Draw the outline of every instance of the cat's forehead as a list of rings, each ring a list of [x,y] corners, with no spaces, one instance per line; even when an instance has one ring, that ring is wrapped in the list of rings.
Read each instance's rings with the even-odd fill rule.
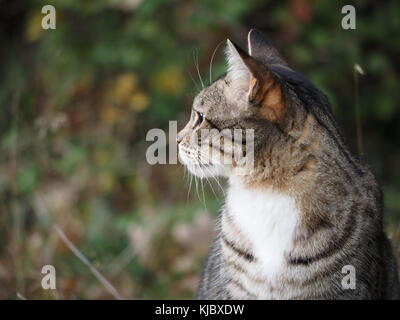
[[[205,111],[211,107],[212,105],[221,100],[223,93],[223,78],[219,78],[208,86],[204,88],[198,93],[193,102],[193,107],[200,111]]]
[[[209,86],[205,87],[195,98],[193,102],[193,108],[195,111],[203,113],[210,119],[217,120],[215,119],[223,120],[237,118],[243,116],[247,109],[242,105],[245,100],[243,97],[234,99],[235,98],[232,94],[230,86],[228,81],[228,77],[224,76],[219,78]]]

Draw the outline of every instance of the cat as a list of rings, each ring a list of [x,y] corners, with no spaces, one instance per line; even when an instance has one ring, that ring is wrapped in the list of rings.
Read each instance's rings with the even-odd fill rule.
[[[197,299],[400,299],[400,291],[396,263],[389,241],[384,232],[382,195],[379,185],[368,167],[351,154],[332,114],[326,97],[300,74],[291,69],[261,32],[253,29],[248,33],[248,53],[227,39],[226,55],[229,68],[227,72],[200,92],[194,99],[191,117],[185,128],[178,133],[177,138],[180,159],[192,174],[202,178],[220,176],[228,178],[228,190],[213,242],[202,275],[197,295]],[[242,158],[247,155],[243,149],[248,143],[252,143],[253,165],[245,168],[237,161],[221,162],[222,154],[232,155],[235,150]],[[245,140],[221,139],[221,133],[235,129],[253,130],[255,139],[251,142]],[[212,141],[220,141],[220,147],[213,146]],[[238,168],[245,170],[239,173]]]

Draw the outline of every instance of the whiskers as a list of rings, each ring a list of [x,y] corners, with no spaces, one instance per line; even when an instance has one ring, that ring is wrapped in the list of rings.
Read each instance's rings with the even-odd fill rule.
[[[194,179],[195,188],[198,199],[203,203],[206,209],[207,209],[205,198],[205,194],[204,187],[208,184],[215,198],[220,199],[220,196],[213,186],[213,182],[215,181],[221,191],[223,196],[225,197],[225,192],[221,184],[215,174],[210,168],[210,165],[214,165],[207,155],[199,149],[196,152],[197,157],[192,157],[191,162],[186,164],[190,177],[189,183],[188,196],[189,197],[191,191],[192,181]],[[190,171],[198,173],[196,174],[191,174]]]
[[[211,176],[212,180],[213,178],[217,184],[222,192],[222,193],[225,197],[225,192],[220,183],[217,177],[212,172],[207,165],[211,163],[212,165],[212,161],[209,160],[207,155],[205,154],[199,149],[197,153],[200,161],[201,166],[200,167],[200,171],[202,171],[202,176],[206,179],[210,186],[215,196],[218,197],[214,191],[211,183],[206,174],[204,174],[204,169],[208,175]]]
[[[197,75],[199,82],[196,81],[195,78],[190,70],[186,70],[193,83],[196,88],[197,91],[202,91],[200,90],[204,89],[204,84],[200,71],[199,67],[198,52],[197,54],[195,50],[193,50],[193,61]]]
[[[188,200],[190,195],[192,184],[193,179],[195,183],[195,188],[197,196],[200,202],[204,202],[203,203],[206,209],[207,208],[205,200],[205,196],[203,182],[202,178],[201,177],[199,182],[198,179],[200,177],[198,177],[195,175],[189,172],[188,172],[189,176],[189,181],[186,182],[189,184],[187,196],[187,200]],[[190,169],[188,170],[185,167],[185,171],[193,170],[198,170],[198,169],[197,165],[186,164],[186,167]],[[200,185],[203,198],[204,199],[201,199],[199,191],[199,183]]]
[[[205,85],[200,71],[199,60],[199,54],[194,49],[193,54],[193,60],[198,78],[201,86],[201,89],[204,89]],[[224,40],[221,40],[216,46],[211,56],[209,66],[209,85],[211,85],[212,81],[212,70],[214,59],[215,56],[219,48],[224,42]],[[198,83],[195,80],[192,74],[188,71],[188,73],[191,79],[195,85],[198,90],[199,87]]]
[[[212,69],[214,57],[218,49],[223,42],[224,44],[224,40],[223,40],[219,42],[215,48],[213,52],[210,60],[209,71],[209,80],[210,80],[209,84],[213,83],[212,82]]]
[[[192,183],[193,177],[193,175],[188,171],[187,166],[184,166],[184,175],[188,189],[187,196],[187,202],[189,199]]]
[[[199,149],[192,154],[196,154],[196,157],[190,156],[185,166],[185,175],[188,174],[187,179],[188,188],[187,199],[189,199],[192,187],[193,181],[195,186],[197,197],[203,202],[206,208],[205,194],[204,187],[208,184],[212,192],[217,199],[220,198],[213,185],[214,181],[218,186],[224,196],[225,196],[225,192],[214,171],[211,169],[209,157]],[[201,85],[201,89],[204,89],[205,85],[200,71],[199,62],[199,54],[194,49],[193,54],[193,59],[198,79]],[[209,86],[212,82],[212,71],[214,59],[217,52],[224,40],[221,40],[216,46],[211,56],[209,66]],[[189,75],[198,90],[199,84],[188,70]],[[193,174],[190,172],[195,172],[199,174]],[[203,199],[201,200],[200,191]]]
[[[204,83],[202,79],[202,77],[200,73],[199,66],[199,61],[198,52],[197,55],[194,51],[193,56],[195,65],[198,77],[200,81],[202,88],[203,90],[204,88]]]

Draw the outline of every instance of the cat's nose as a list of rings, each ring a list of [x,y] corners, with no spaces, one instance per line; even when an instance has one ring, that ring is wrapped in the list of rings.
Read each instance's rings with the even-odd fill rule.
[[[178,145],[181,141],[182,141],[184,136],[180,134],[179,133],[176,137],[176,141]]]
[[[176,140],[177,144],[178,144],[184,140],[186,136],[187,137],[190,133],[190,131],[188,131],[188,125],[186,125],[186,127],[179,131],[176,135]]]

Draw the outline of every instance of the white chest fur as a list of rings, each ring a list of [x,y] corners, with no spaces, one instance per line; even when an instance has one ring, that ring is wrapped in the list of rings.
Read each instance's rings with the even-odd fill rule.
[[[254,256],[258,261],[255,272],[261,272],[263,276],[271,280],[275,278],[283,271],[285,256],[291,249],[293,245],[294,232],[299,219],[299,213],[293,198],[270,190],[247,190],[240,182],[231,180],[226,202],[227,210],[232,217],[234,222],[241,232],[248,240],[252,247]]]

